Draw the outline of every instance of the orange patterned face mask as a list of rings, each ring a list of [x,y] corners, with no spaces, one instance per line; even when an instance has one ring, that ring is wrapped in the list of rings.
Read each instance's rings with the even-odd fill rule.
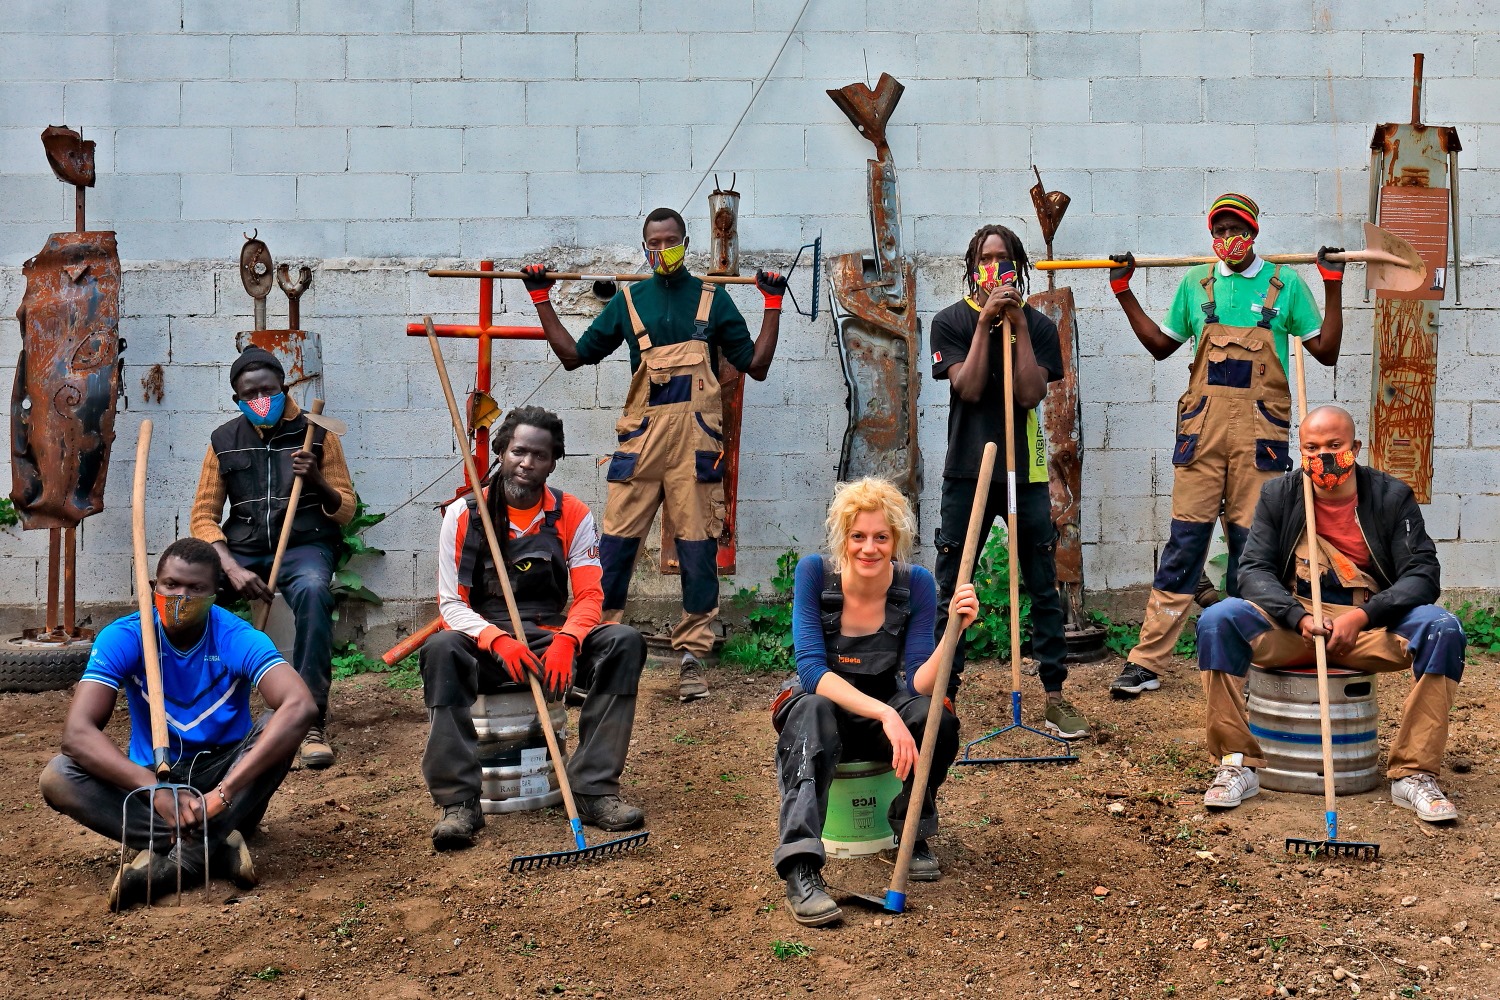
[[[1245,260],[1249,255],[1252,249],[1254,241],[1254,236],[1235,235],[1230,237],[1214,237],[1213,242],[1214,254],[1227,264],[1237,264]]]
[[[1351,449],[1346,449],[1336,453],[1319,453],[1315,455],[1303,455],[1302,464],[1305,471],[1316,487],[1322,490],[1330,491],[1344,484],[1355,471],[1355,452]]]
[[[154,593],[154,603],[157,615],[163,626],[171,630],[178,630],[195,626],[206,620],[215,602],[215,595],[209,595],[197,597],[183,595],[168,595]]]

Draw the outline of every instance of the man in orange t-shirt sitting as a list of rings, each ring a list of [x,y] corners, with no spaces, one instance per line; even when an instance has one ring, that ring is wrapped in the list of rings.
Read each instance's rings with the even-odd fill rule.
[[[1403,708],[1401,724],[1390,746],[1387,775],[1393,801],[1429,822],[1455,820],[1458,812],[1436,784],[1447,739],[1449,714],[1464,667],[1465,638],[1460,621],[1434,603],[1440,592],[1440,566],[1412,490],[1393,476],[1355,464],[1361,445],[1350,413],[1331,404],[1311,411],[1298,430],[1303,467],[1264,484],[1239,565],[1239,597],[1226,599],[1205,610],[1198,623],[1199,665],[1207,699],[1207,743],[1219,767],[1203,801],[1211,808],[1232,808],[1260,791],[1256,769],[1267,762],[1247,724],[1242,686],[1250,662],[1269,667],[1314,663],[1314,636],[1325,636],[1329,658],[1343,667],[1368,672],[1412,671],[1415,681]],[[1313,480],[1324,618],[1320,624],[1312,616],[1302,475]]]

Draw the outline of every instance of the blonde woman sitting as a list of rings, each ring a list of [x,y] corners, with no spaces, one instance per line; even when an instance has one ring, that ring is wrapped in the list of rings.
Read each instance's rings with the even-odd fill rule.
[[[773,706],[773,722],[779,733],[777,757],[781,793],[780,844],[773,858],[793,916],[800,923],[815,927],[837,921],[842,914],[819,875],[826,858],[821,837],[831,783],[839,760],[888,760],[905,787],[888,810],[892,828],[901,830],[938,665],[935,650],[936,587],[930,571],[908,563],[916,524],[909,505],[896,486],[882,479],[868,478],[838,486],[827,517],[828,556],[806,555],[796,568],[793,601],[793,631],[797,671]],[[935,795],[958,751],[958,720],[949,707],[942,714],[932,771],[922,797],[920,825],[909,877],[929,882],[940,877],[940,867],[927,842],[937,829]],[[949,612],[965,628],[977,615],[978,603],[971,585],[957,590]]]

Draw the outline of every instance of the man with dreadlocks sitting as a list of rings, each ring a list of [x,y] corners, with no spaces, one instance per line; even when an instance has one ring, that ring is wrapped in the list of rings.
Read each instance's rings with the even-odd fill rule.
[[[974,233],[965,255],[967,295],[935,315],[931,325],[932,375],[950,382],[947,456],[944,467],[939,526],[936,531],[937,635],[943,634],[960,567],[962,546],[977,485],[981,455],[986,442],[1004,446],[1003,350],[1011,350],[1013,364],[1018,566],[1031,601],[1032,647],[1046,695],[1045,726],[1065,739],[1087,736],[1088,722],[1064,697],[1065,615],[1057,587],[1054,552],[1057,533],[1052,519],[1047,456],[1037,408],[1046,395],[1048,383],[1064,377],[1057,327],[1050,319],[1024,302],[1023,294],[1029,269],[1025,249],[1011,229],[987,224]],[[1007,507],[1005,469],[997,468],[985,511],[981,538],[987,538],[996,519]],[[964,644],[961,640],[955,653],[953,691],[963,666]],[[1008,319],[1011,343],[995,346]]]
[[[582,822],[610,832],[642,826],[643,813],[619,797],[620,781],[633,727],[637,690],[647,651],[642,636],[628,625],[600,623],[603,601],[598,531],[588,507],[579,499],[546,484],[565,448],[563,423],[556,413],[526,405],[510,412],[493,435],[492,444],[500,463],[497,484],[492,476],[481,498],[456,499],[445,512],[438,548],[439,609],[446,628],[422,645],[420,663],[430,729],[422,764],[425,782],[442,815],[431,835],[438,851],[470,846],[485,822],[480,803],[482,772],[471,708],[478,695],[497,692],[505,682],[528,684],[527,673],[537,676],[551,701],[573,689],[584,691],[576,748],[567,765]],[[475,503],[487,503],[526,635],[516,637]]]

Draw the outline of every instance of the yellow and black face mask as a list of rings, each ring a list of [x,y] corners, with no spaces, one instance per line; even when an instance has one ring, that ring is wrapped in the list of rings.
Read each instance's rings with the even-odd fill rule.
[[[646,261],[654,273],[661,275],[669,275],[679,270],[684,265],[686,250],[686,241],[678,245],[655,250],[643,245]]]

